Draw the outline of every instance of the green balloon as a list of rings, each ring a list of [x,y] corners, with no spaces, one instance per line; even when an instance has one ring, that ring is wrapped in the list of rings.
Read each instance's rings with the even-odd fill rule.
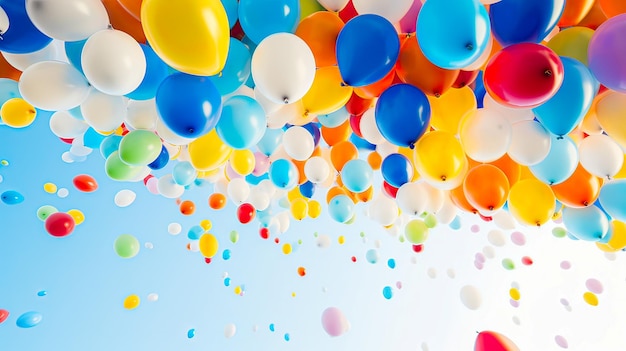
[[[37,215],[40,220],[44,221],[52,214],[58,212],[58,209],[53,206],[49,205],[45,205],[40,207],[37,211]]]
[[[234,230],[230,232],[230,241],[233,243],[237,243],[237,242],[239,239],[239,233],[236,231]]]
[[[406,224],[405,231],[405,236],[408,241],[413,244],[421,244],[425,242],[428,237],[429,231],[428,227],[424,221],[417,219],[415,219]]]
[[[114,247],[116,252],[120,257],[125,258],[132,258],[138,254],[140,248],[140,244],[137,238],[129,234],[121,234],[115,241]]]
[[[435,215],[431,213],[429,213],[425,216],[424,221],[427,227],[431,229],[437,226],[438,222],[437,219]]]
[[[143,167],[139,166],[132,166],[125,163],[120,159],[118,151],[114,151],[107,159],[105,163],[105,170],[107,175],[112,179],[118,181],[127,181],[135,178],[141,172]]]
[[[515,265],[513,261],[511,259],[507,258],[506,258],[502,260],[502,265],[505,269],[510,270],[511,270],[515,269]]]
[[[135,130],[125,135],[122,139],[119,146],[119,158],[125,163],[132,166],[145,166],[157,159],[161,152],[162,148],[161,139],[153,132],[146,130]]]

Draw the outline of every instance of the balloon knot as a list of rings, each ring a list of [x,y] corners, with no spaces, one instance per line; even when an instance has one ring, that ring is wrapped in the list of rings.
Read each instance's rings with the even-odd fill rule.
[[[438,98],[442,96],[441,95],[439,92],[435,92],[434,95],[437,99]]]
[[[194,133],[195,129],[194,131],[194,128],[189,128],[188,131],[190,133]]]
[[[544,72],[544,75],[547,77],[551,77],[553,74],[552,70],[548,69],[547,68]]]
[[[541,225],[541,224],[538,220],[536,223],[537,228],[538,227],[542,226]]]
[[[28,112],[31,114],[35,114],[36,112],[37,111],[33,109],[29,109]]]
[[[495,210],[494,209],[494,206],[489,206],[488,210],[489,209],[491,211]]]
[[[589,204],[589,202],[588,201],[584,201],[583,204],[584,206],[588,206]]]
[[[562,135],[561,136],[557,136],[557,138],[555,139],[559,140],[563,140],[564,138]]]
[[[289,104],[289,98],[286,96],[283,97],[283,101],[285,104]]]
[[[218,74],[218,76],[220,79],[223,75],[223,73],[221,70]]]
[[[307,110],[304,111],[304,116],[307,117],[308,117],[310,112]]]
[[[412,151],[415,147],[415,143],[413,142],[409,144],[408,146]]]
[[[468,51],[472,51],[474,49],[474,45],[472,43],[468,43],[466,46],[466,48]]]
[[[444,174],[442,177],[441,175],[441,180],[444,181],[446,181],[447,178]]]

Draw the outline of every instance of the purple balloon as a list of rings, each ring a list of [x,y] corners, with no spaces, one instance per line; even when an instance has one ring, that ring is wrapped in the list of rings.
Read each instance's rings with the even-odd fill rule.
[[[339,336],[345,333],[349,328],[349,323],[342,311],[335,307],[328,307],[322,314],[322,325],[327,334],[333,337]]]
[[[626,40],[624,40],[624,33],[626,33],[626,14],[621,14],[609,19],[600,25],[594,33],[590,41],[588,49],[588,61],[590,69],[598,81],[608,88],[621,93],[626,93],[626,61]]]
[[[422,0],[414,0],[412,5],[407,12],[399,22],[400,28],[401,33],[416,33],[416,24],[418,15],[420,10],[422,6]]]

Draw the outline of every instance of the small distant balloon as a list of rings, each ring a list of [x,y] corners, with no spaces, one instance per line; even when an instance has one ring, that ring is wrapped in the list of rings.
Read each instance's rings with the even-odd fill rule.
[[[566,339],[562,336],[560,335],[556,335],[554,339],[555,339],[556,344],[560,347],[566,349],[568,348],[568,343]]]
[[[59,212],[50,214],[45,221],[45,227],[48,233],[53,236],[58,237],[64,237],[72,233],[74,229],[75,225],[75,221],[73,217],[67,213]]]
[[[38,291],[37,296],[42,297],[47,295],[47,291],[43,290],[39,291],[39,293]]]
[[[57,208],[53,206],[49,205],[45,205],[40,207],[37,211],[37,216],[40,220],[44,221],[52,214],[58,212]]]
[[[125,258],[131,258],[137,255],[140,249],[140,244],[138,239],[132,235],[128,234],[122,234],[115,240],[114,247],[116,252],[120,257]]]
[[[21,328],[31,328],[36,326],[41,322],[43,317],[41,313],[33,311],[31,311],[23,314],[19,316],[16,322],[16,325]]]
[[[8,310],[4,309],[0,309],[0,324],[4,322],[8,318],[9,314],[10,314]]]
[[[159,295],[156,293],[151,293],[147,295],[147,300],[151,302],[155,302],[159,299]]]
[[[119,207],[125,207],[129,206],[135,201],[136,197],[136,193],[131,190],[126,189],[122,189],[124,190],[121,190],[117,193],[116,194],[114,198],[114,203]]]
[[[77,190],[84,192],[93,192],[98,189],[98,184],[96,180],[91,176],[86,174],[80,174],[82,175],[78,175],[73,178],[73,183]]]
[[[195,329],[189,329],[187,333],[187,337],[190,339],[194,337],[195,335]]]
[[[11,190],[3,192],[0,196],[0,198],[5,204],[10,205],[15,205],[23,202],[24,200],[24,196],[20,193],[16,191]]]
[[[177,235],[181,233],[182,229],[182,228],[181,224],[177,223],[170,223],[168,226],[168,233],[172,235]]]
[[[603,291],[603,286],[601,282],[596,279],[592,278],[591,278],[587,280],[585,284],[588,290],[593,293],[596,294],[601,294]]]
[[[383,289],[382,293],[384,298],[389,300],[390,299],[393,297],[393,291],[392,287],[388,286],[385,286]]]
[[[229,324],[227,324],[224,329],[224,336],[227,338],[232,338],[236,333],[236,328],[235,324],[231,323]]]
[[[130,310],[134,309],[138,307],[140,303],[140,299],[138,295],[133,294],[128,296],[124,299],[123,306],[125,309]]]
[[[469,285],[465,285],[467,286],[462,287],[460,293],[461,302],[470,310],[476,310],[481,307],[482,303],[482,297],[480,292],[475,286]]]
[[[321,319],[323,328],[328,335],[332,337],[337,337],[342,335],[349,330],[350,324],[348,320],[344,314],[339,308],[335,307],[329,307],[323,311]]]

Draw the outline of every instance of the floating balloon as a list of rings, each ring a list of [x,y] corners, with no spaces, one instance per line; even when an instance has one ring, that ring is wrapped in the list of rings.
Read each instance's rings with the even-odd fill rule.
[[[555,211],[556,198],[551,188],[547,185],[536,179],[525,179],[519,181],[511,187],[508,199],[508,207],[509,211],[520,223],[531,226],[540,226],[548,222],[552,217]]]
[[[28,102],[20,98],[12,98],[3,103],[0,110],[0,117],[3,123],[12,128],[23,128],[29,126],[34,122],[37,112],[35,108]]]
[[[285,159],[279,159],[271,163],[270,168],[268,172],[269,178],[273,184],[279,188],[289,190],[296,186],[299,176],[298,171],[294,164],[290,161]]]
[[[3,28],[2,35],[2,41],[0,41],[0,51],[17,54],[31,53],[43,49],[53,40],[44,34],[34,25],[27,12],[26,5],[26,0],[2,0],[0,5],[7,20],[8,27]]]
[[[6,310],[4,309],[0,309],[0,324],[4,322],[8,317],[10,313]]]
[[[466,285],[461,288],[460,293],[461,302],[470,310],[476,310],[480,308],[482,304],[482,296],[479,290],[475,286],[471,285]]]
[[[246,149],[257,144],[261,139],[265,133],[266,127],[265,113],[261,105],[252,98],[245,96],[234,96],[225,101],[219,121],[216,126],[216,130],[221,139],[228,145],[235,149]]]
[[[550,151],[551,145],[551,138],[549,132],[539,123],[535,121],[522,121],[512,125],[511,143],[507,152],[510,158],[521,165],[528,166],[536,165],[546,158]]]
[[[463,184],[463,190],[469,203],[478,210],[488,212],[495,211],[503,207],[507,200],[510,187],[508,179],[503,171],[495,166],[488,164],[480,164],[469,170],[465,177]]]
[[[128,97],[134,100],[146,100],[153,99],[156,95],[158,88],[163,80],[169,75],[169,68],[158,56],[150,46],[143,44],[139,44],[144,54],[146,61],[146,69],[145,74],[141,82],[137,88],[126,95]]]
[[[93,192],[98,189],[98,184],[96,180],[91,176],[86,174],[80,174],[82,175],[78,175],[73,178],[73,183],[76,188],[80,191],[85,192]]]
[[[330,215],[332,219],[340,223],[346,223],[351,219],[354,214],[354,203],[352,199],[346,195],[337,195],[332,198],[328,204],[328,210]]]
[[[451,133],[442,131],[431,131],[422,137],[415,146],[415,156],[414,158],[415,166],[422,176],[426,177],[431,181],[438,186],[449,189],[454,188],[459,185],[462,178],[467,170],[467,160],[460,141]]]
[[[609,228],[609,220],[602,210],[595,206],[589,206],[584,208],[576,208],[566,207],[563,211],[563,223],[571,234],[572,234],[579,239],[589,241],[599,241],[608,234]]]
[[[553,50],[558,56],[573,58],[588,66],[588,48],[590,40],[594,34],[594,30],[584,27],[570,27],[562,30],[553,37],[546,45]],[[570,4],[569,0],[566,5]]]
[[[406,183],[410,182],[413,177],[414,168],[409,159],[404,155],[397,153],[393,153],[384,158],[381,165],[381,172],[384,180],[391,185],[397,188],[399,188]]]
[[[140,303],[140,299],[138,295],[132,294],[126,297],[123,302],[123,307],[128,310],[132,310],[137,308],[138,307]]]
[[[408,84],[397,84],[387,89],[376,102],[375,119],[378,129],[384,138],[393,144],[399,146],[405,146],[413,147],[426,131],[429,125],[430,119],[430,105],[427,98],[420,90],[413,86]]]
[[[294,160],[301,161],[307,160],[312,154],[315,148],[315,145],[313,137],[304,127],[298,126],[292,126],[286,130],[283,136],[283,145],[286,153]]]
[[[374,176],[373,171],[366,161],[358,159],[354,159],[347,162],[346,163],[341,170],[341,179],[345,188],[354,193],[360,193],[365,191],[372,185],[372,181]]]
[[[513,134],[511,125],[507,119],[503,116],[490,109],[484,108],[475,112],[466,114],[461,120],[458,127],[459,133],[459,138],[467,155],[472,159],[479,162],[492,162],[502,157],[509,150],[511,143]],[[447,114],[443,114],[439,118],[445,121]],[[447,130],[453,132],[453,130]]]
[[[548,154],[543,160],[536,164],[529,167],[532,174],[543,182],[549,185],[558,184],[569,178],[575,171],[579,161],[579,155],[575,144],[569,136],[561,137],[551,136],[550,149]]]
[[[56,61],[44,61],[29,66],[22,74],[19,84],[19,92],[25,100],[37,108],[50,111],[65,110],[69,110],[80,105],[86,98],[90,89],[88,82],[82,74],[68,63]]]
[[[61,212],[57,212],[49,215],[45,220],[45,228],[47,232],[51,235],[55,237],[64,237],[72,233],[74,229],[75,225],[75,221],[73,217],[66,213]]]
[[[336,43],[339,33],[345,24],[336,14],[325,11],[320,11],[314,13],[307,17],[302,19],[298,25],[295,34],[304,40],[310,48],[315,58],[316,66],[321,67],[333,66],[337,64],[336,51]]]
[[[255,218],[256,210],[251,204],[247,203],[242,203],[244,204],[239,205],[237,209],[237,216],[241,224],[246,224],[250,222]]]
[[[626,180],[622,179],[618,179],[607,183],[603,185],[600,191],[599,199],[603,209],[613,218],[622,222],[626,221]]]
[[[519,348],[507,337],[499,333],[492,331],[483,331],[478,334],[476,338],[474,347],[474,351],[519,351]]]
[[[602,134],[597,135],[591,135],[585,138],[579,143],[578,148],[580,155],[580,163],[588,172],[599,178],[610,179],[618,173],[623,166],[624,160],[624,153],[617,143],[612,140],[609,136]]]
[[[114,198],[114,203],[119,207],[125,207],[129,206],[133,203],[136,198],[136,193],[131,190],[126,189],[122,190],[121,190],[117,193],[116,194]]]
[[[238,9],[239,22],[245,33],[254,43],[258,44],[265,38],[273,34],[286,32],[293,33],[300,19],[300,2],[297,0],[289,0],[285,1],[277,0],[271,0],[260,2],[253,0],[241,0]]]
[[[438,97],[428,97],[431,109],[431,124],[432,128],[457,134],[461,125],[461,121],[470,116],[475,114],[477,106],[476,99],[473,90],[467,87],[457,89],[453,89]],[[502,130],[503,133],[496,133],[495,138],[501,134],[506,137],[506,130]],[[494,129],[501,127],[501,123],[495,123]],[[480,112],[485,112],[483,108]]]
[[[234,38],[230,38],[230,42],[228,52],[228,56],[224,67],[218,75],[211,76],[210,79],[215,85],[222,96],[225,96],[236,91],[249,79],[251,66],[251,53],[247,46],[240,41]]]
[[[153,132],[145,130],[135,130],[125,135],[122,139],[119,146],[119,158],[125,163],[132,166],[145,166],[155,161],[161,153],[162,149],[162,144],[160,138]]]
[[[97,0],[46,0],[30,1],[26,1],[26,9],[28,16],[39,30],[46,35],[52,38],[64,41],[77,41],[85,39],[98,31],[107,29],[109,22],[109,17],[106,9],[102,2]]]
[[[405,229],[405,236],[408,242],[415,244],[420,244],[424,243],[427,239],[429,235],[429,228],[423,220],[419,219],[414,219],[406,224]]]
[[[361,15],[366,14],[375,14],[386,18],[389,22],[394,23],[398,22],[410,9],[413,2],[412,0],[403,0],[395,1],[392,3],[383,3],[373,0],[353,0],[352,2],[357,13]]]
[[[317,115],[329,114],[338,110],[345,105],[350,98],[353,91],[352,87],[346,86],[342,84],[342,78],[338,68],[334,66],[317,68],[314,80],[310,88],[302,98],[303,107],[305,108],[306,113]]]
[[[332,337],[336,337],[342,335],[350,329],[350,324],[344,314],[339,308],[335,307],[329,307],[324,310],[321,318],[322,326],[326,333]]]
[[[33,311],[29,311],[31,312],[22,313],[24,314],[20,315],[16,321],[16,325],[21,328],[31,328],[36,326],[42,321],[43,317],[41,313]]]
[[[534,43],[540,43],[553,29],[557,24],[564,10],[566,2],[565,0],[557,0],[546,3],[540,0],[514,0],[512,1],[500,1],[490,6],[489,16],[491,20],[492,30],[494,37],[504,46],[525,42]],[[527,21],[530,18],[534,18],[532,22]]]
[[[131,258],[135,256],[139,253],[140,248],[140,244],[137,238],[132,235],[128,234],[122,234],[115,240],[114,244],[114,248],[117,255],[123,258]]]
[[[626,45],[619,39],[621,35],[626,29],[626,12],[609,19],[601,25],[595,32],[592,37],[588,48],[589,68],[598,81],[608,88],[621,93],[626,93],[626,68],[621,64],[626,58]]]
[[[579,164],[570,177],[561,183],[553,185],[551,187],[557,199],[565,205],[570,207],[577,208],[586,207],[594,203],[598,197],[602,186],[602,180],[587,171]]]
[[[16,191],[10,190],[6,191],[5,191],[0,195],[0,199],[6,204],[9,205],[13,205],[21,203],[24,201],[24,196],[20,193]]]

